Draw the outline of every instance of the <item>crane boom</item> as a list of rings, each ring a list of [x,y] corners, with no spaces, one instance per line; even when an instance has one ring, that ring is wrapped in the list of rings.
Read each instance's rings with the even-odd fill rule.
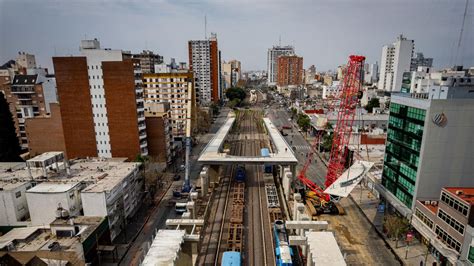
[[[352,131],[352,127],[358,102],[358,98],[361,86],[362,74],[365,57],[361,56],[351,55],[348,62],[343,80],[339,97],[339,105],[337,122],[334,131],[333,139],[327,175],[326,174],[325,186],[328,187],[342,174],[346,160],[346,153],[345,151],[350,139]],[[303,184],[316,194],[317,197],[329,201],[329,195],[325,194],[323,189],[306,177],[306,172],[311,163],[318,144],[321,138],[321,134],[318,134],[311,146],[310,152],[304,166],[299,173],[298,178]]]

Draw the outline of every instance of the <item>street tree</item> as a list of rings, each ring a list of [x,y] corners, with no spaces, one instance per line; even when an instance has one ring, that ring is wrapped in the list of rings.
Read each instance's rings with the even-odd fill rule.
[[[380,102],[378,98],[372,98],[365,107],[366,110],[370,113],[372,113],[374,107],[375,108],[379,108],[380,106]]]

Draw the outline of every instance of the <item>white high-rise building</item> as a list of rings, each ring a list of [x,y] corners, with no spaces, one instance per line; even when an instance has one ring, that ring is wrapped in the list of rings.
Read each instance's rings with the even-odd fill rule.
[[[380,71],[379,84],[378,89],[390,92],[399,92],[401,89],[403,73],[409,71],[410,71],[411,62],[413,54],[414,48],[414,41],[406,39],[402,34],[397,39],[397,41],[392,44],[386,45],[383,47],[380,67]]]
[[[267,69],[268,77],[267,84],[271,86],[272,86],[276,85],[277,79],[278,61],[277,61],[279,56],[286,55],[293,55],[295,54],[294,47],[292,46],[273,46],[272,48],[268,49],[267,62]]]

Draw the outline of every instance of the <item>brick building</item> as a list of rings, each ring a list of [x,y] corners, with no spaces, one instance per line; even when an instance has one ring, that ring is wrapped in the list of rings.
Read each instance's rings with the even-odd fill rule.
[[[293,86],[302,85],[303,81],[303,58],[295,55],[287,55],[278,57],[277,85],[281,87],[295,85]]]
[[[169,103],[156,103],[148,107],[145,113],[145,119],[147,128],[147,132],[149,156],[153,157],[156,161],[161,162],[165,162],[168,164],[170,164],[174,155],[172,132],[172,126],[170,122],[170,118],[171,112]]]

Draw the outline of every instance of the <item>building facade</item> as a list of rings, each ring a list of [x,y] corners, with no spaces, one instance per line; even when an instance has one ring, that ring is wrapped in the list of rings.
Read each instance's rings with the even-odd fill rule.
[[[474,170],[474,165],[470,162],[474,160],[474,156],[471,151],[474,147],[474,143],[471,137],[474,127],[474,95],[468,92],[474,87],[473,79],[468,84],[467,79],[451,78],[436,86],[431,86],[428,93],[416,94],[401,93],[392,95],[390,107],[386,147],[382,177],[382,187],[379,191],[383,197],[401,213],[406,216],[411,215],[416,198],[423,198],[436,197],[443,186],[474,186],[474,181],[471,177]]]
[[[414,57],[412,58],[411,62],[410,71],[415,71],[420,67],[424,67],[431,68],[433,63],[433,58],[425,58],[423,54],[424,53],[416,53]]]
[[[239,80],[241,80],[242,72],[241,66],[241,62],[237,60],[230,60],[232,61],[222,63],[222,73],[224,84],[224,88],[226,89],[232,87],[236,87]]]
[[[212,102],[217,103],[222,98],[220,53],[218,46],[217,38],[216,34],[212,34],[208,40],[192,40],[188,42],[189,58],[189,69],[194,73],[197,104],[206,105]]]
[[[278,72],[278,58],[283,55],[294,55],[295,51],[293,46],[273,46],[272,48],[268,49],[267,56],[267,84],[270,86],[274,86],[277,84]]]
[[[138,54],[134,54],[132,58],[137,59],[141,62],[140,63],[143,73],[154,73],[154,66],[158,64],[162,64],[163,62],[163,57],[158,54],[156,54],[149,50],[143,50],[142,53]]]
[[[99,40],[86,40],[81,42],[81,56],[52,57],[56,75],[62,122],[67,156],[71,158],[78,157],[126,157],[133,160],[137,155],[147,155],[146,131],[142,82],[142,72],[139,60],[130,59],[130,55],[119,50],[101,49]]]
[[[172,128],[170,120],[171,114],[169,103],[155,103],[147,107],[145,113],[147,128],[149,155],[159,162],[165,162],[170,165],[174,156]]]
[[[185,136],[185,132],[188,114],[188,101],[191,101],[191,112],[190,116],[194,118],[196,110],[197,92],[195,86],[199,81],[194,82],[194,76],[192,72],[185,70],[172,70],[168,68],[165,72],[161,73],[147,74],[143,75],[144,87],[144,92],[145,106],[148,111],[152,110],[154,105],[160,103],[169,103],[170,109],[170,113],[169,120],[174,140],[181,140]],[[191,127],[194,127],[192,118],[191,124],[192,123]]]
[[[412,58],[414,49],[414,41],[406,39],[402,34],[397,39],[393,44],[385,45],[382,50],[378,88],[380,90],[391,92],[399,92],[401,89],[402,77],[404,72],[410,71]]]
[[[281,87],[288,86],[298,86],[303,84],[303,58],[295,55],[290,56],[282,56],[278,57],[278,65],[277,82],[277,86]]]
[[[417,199],[414,208],[414,215],[412,221],[412,225],[420,234],[423,238],[425,242],[429,244],[432,250],[431,253],[441,262],[448,262],[453,265],[460,265],[456,262],[470,262],[462,265],[469,265],[474,264],[474,232],[473,228],[474,224],[474,215],[473,211],[474,203],[473,199],[474,195],[474,188],[454,187],[444,187],[437,198],[423,199]]]

